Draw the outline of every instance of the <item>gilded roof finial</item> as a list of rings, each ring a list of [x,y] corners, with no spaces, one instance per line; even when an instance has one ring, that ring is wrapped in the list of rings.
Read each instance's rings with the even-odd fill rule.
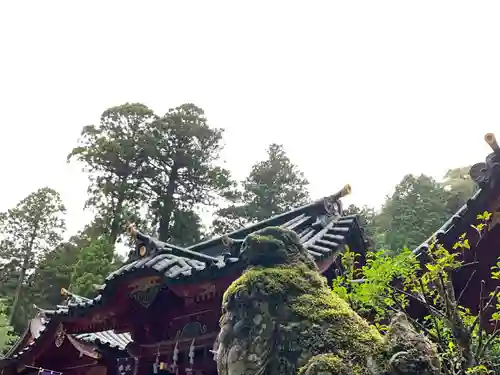
[[[492,133],[487,133],[484,137],[485,140],[494,152],[497,153],[500,151],[500,148],[497,142],[495,135]]]
[[[135,223],[130,223],[127,228],[127,232],[131,237],[135,239],[137,236],[137,231]]]
[[[329,198],[331,200],[336,201],[352,193],[352,189],[350,184],[346,184],[343,188],[336,193],[327,198]]]
[[[336,193],[330,196],[324,198],[323,203],[324,201],[324,205],[326,212],[330,215],[342,215],[343,211],[343,207],[342,205],[341,198],[345,197],[351,193],[352,189],[350,184],[346,184],[343,188]]]
[[[339,193],[339,197],[337,198],[341,198],[351,194],[352,190],[351,186],[350,184],[346,184],[343,188],[344,189],[341,189]]]

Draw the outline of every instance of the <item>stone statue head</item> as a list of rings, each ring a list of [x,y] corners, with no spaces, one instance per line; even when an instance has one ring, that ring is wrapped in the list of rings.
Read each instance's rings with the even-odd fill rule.
[[[302,263],[313,269],[317,268],[309,252],[303,247],[297,234],[293,231],[279,227],[266,227],[247,236],[244,241],[241,247],[240,258],[249,266],[258,266],[269,267],[297,263]]]

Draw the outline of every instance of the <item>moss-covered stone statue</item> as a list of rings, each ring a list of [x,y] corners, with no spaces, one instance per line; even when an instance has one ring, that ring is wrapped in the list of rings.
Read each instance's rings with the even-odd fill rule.
[[[399,353],[399,348],[407,354],[409,349],[394,337],[391,341],[400,346],[391,351],[386,348],[386,340],[371,326],[351,309],[347,303],[332,292],[325,280],[319,273],[316,264],[301,244],[295,232],[276,227],[269,227],[248,236],[243,243],[240,256],[249,267],[227,290],[223,299],[221,328],[217,341],[217,363],[219,375],[294,375],[333,374],[337,375],[394,374],[406,374],[404,360],[414,361]],[[416,366],[409,366],[412,370],[411,374],[438,374],[438,372],[414,371],[416,367],[424,369],[429,359],[422,368],[422,361]],[[402,359],[395,365],[390,365],[390,356]],[[433,351],[429,356],[435,364]],[[429,369],[438,371],[429,364]],[[401,329],[412,329],[407,326]]]

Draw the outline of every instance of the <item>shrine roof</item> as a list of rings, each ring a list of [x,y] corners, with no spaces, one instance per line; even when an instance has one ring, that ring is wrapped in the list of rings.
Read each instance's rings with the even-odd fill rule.
[[[350,233],[354,230],[361,242],[357,244],[360,251],[364,251],[366,247],[360,226],[356,215],[343,215],[342,204],[338,197],[339,193],[342,197],[345,192],[342,191],[334,195],[322,198],[309,204],[232,232],[191,246],[187,249],[196,252],[213,256],[219,256],[228,251],[228,247],[238,246],[249,234],[269,226],[280,226],[295,231],[299,236],[301,241],[316,261],[329,256],[337,250],[340,245],[344,244]],[[346,189],[350,189],[347,185]]]
[[[477,163],[471,167],[469,174],[474,182],[478,185],[479,189],[467,202],[430,237],[415,249],[413,251],[415,254],[420,255],[426,252],[434,239],[446,247],[452,247],[462,233],[466,232],[470,229],[470,225],[477,223],[477,215],[491,208],[490,207],[500,196],[500,149],[493,134],[489,133],[485,137],[486,142],[490,145],[494,152],[488,155],[485,162]]]
[[[70,335],[74,339],[101,347],[108,347],[117,349],[125,352],[127,344],[133,341],[129,333],[115,333],[111,330],[108,331]],[[39,336],[30,343],[7,354],[6,358],[18,359],[35,348],[39,341]]]
[[[103,345],[108,346],[112,348],[116,348],[120,350],[125,350],[127,345],[132,341],[132,336],[128,333],[116,333],[112,330],[108,330],[106,331],[90,333],[85,333],[73,335],[76,339],[86,342],[98,345]]]
[[[26,354],[32,351],[38,344],[41,338],[49,331],[49,327],[51,320],[47,315],[50,310],[41,309],[35,306],[38,310],[38,314],[28,322],[28,327],[25,332],[4,357],[14,359],[20,359]],[[95,345],[98,347],[106,347],[113,348],[124,351],[126,347],[132,340],[130,333],[116,333],[110,330],[99,332],[75,334],[68,335],[78,341]],[[90,300],[90,299],[73,294],[62,288],[61,293],[68,297],[63,305],[59,305],[58,309],[62,310],[67,309],[68,303],[82,303]]]
[[[196,283],[207,280],[211,280],[243,270],[244,265],[239,260],[239,247],[245,237],[250,233],[269,226],[279,226],[293,230],[297,233],[305,247],[318,263],[329,258],[347,243],[363,254],[367,246],[356,216],[352,215],[342,216],[343,211],[340,199],[351,191],[348,185],[338,193],[321,199],[304,206],[219,237],[185,248],[163,242],[134,230],[133,234],[136,238],[136,248],[127,264],[109,275],[101,287],[98,295],[92,300],[75,301],[63,307],[50,311],[51,315],[65,316],[84,313],[83,310],[103,305],[106,298],[112,294],[113,286],[117,281],[132,274],[161,274],[165,283]]]

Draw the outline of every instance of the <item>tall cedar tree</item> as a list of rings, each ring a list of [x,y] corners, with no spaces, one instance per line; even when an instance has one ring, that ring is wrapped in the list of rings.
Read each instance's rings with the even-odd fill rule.
[[[417,176],[407,175],[403,179],[396,187],[394,194],[387,200],[382,209],[379,222],[384,229],[384,236],[385,244],[388,248],[399,251],[406,247],[413,248],[419,245],[448,219],[450,214],[447,207],[447,196],[446,192],[440,184],[432,178],[424,175]]]
[[[71,275],[71,282],[70,289],[72,292],[85,297],[93,297],[95,294],[96,286],[102,284],[107,276],[121,265],[120,261],[116,261],[114,249],[114,245],[111,244],[109,239],[105,237],[102,237],[92,240],[86,244],[86,246],[80,249],[76,263],[74,265]]]
[[[141,192],[141,186],[144,181],[143,167],[147,158],[144,142],[149,135],[150,125],[156,118],[155,114],[146,105],[135,103],[122,105],[108,109],[102,115],[98,126],[90,125],[83,128],[79,145],[72,150],[68,157],[68,161],[74,159],[82,163],[85,171],[89,173],[90,186],[88,190],[89,198],[85,205],[95,210],[103,231],[108,235],[111,243],[115,243],[124,226],[137,212],[144,202],[144,198]]]
[[[5,355],[8,350],[14,343],[18,337],[14,332],[12,326],[10,325],[8,320],[6,304],[4,300],[0,300],[0,353]]]
[[[21,266],[21,262],[17,259],[10,259],[12,260],[0,264],[0,296],[14,296],[16,288],[18,283]]]
[[[405,246],[412,247],[417,246],[431,235],[443,222],[453,214],[477,191],[478,187],[472,180],[469,174],[470,167],[460,167],[448,171],[440,183],[425,175],[418,176],[408,175],[396,186],[395,192],[391,197],[387,197],[385,203],[378,213],[371,207],[365,206],[359,207],[352,204],[346,209],[346,214],[356,214],[360,216],[362,226],[374,250],[390,249],[395,248],[399,250]],[[427,210],[434,210],[431,216],[432,223],[428,223]]]
[[[403,247],[414,248],[424,241],[452,215],[457,211],[476,190],[475,184],[465,173],[468,168],[451,169],[446,175],[443,182],[439,182],[428,176],[422,175],[418,176],[408,175],[397,185],[394,194],[387,199],[380,212],[374,220],[378,232],[382,234],[383,244],[378,246],[400,251]]]
[[[28,298],[30,304],[34,304],[42,308],[51,308],[62,302],[62,297],[60,293],[61,288],[67,288],[70,283],[70,276],[77,259],[79,248],[73,243],[69,241],[67,242],[62,242],[44,256],[40,261],[36,269],[28,278],[28,283],[30,294]]]
[[[217,218],[213,221],[213,232],[220,235],[237,229],[249,224],[264,220],[270,217],[287,211],[310,202],[309,194],[307,187],[309,183],[297,166],[291,162],[282,145],[271,144],[267,150],[268,158],[254,165],[249,175],[242,183],[242,190],[229,207],[218,210],[216,214]]]
[[[455,212],[479,189],[476,183],[472,179],[469,174],[470,166],[452,169],[451,169],[445,174],[443,183],[445,190],[449,193],[448,195],[447,202],[448,210],[453,213]]]
[[[17,271],[18,277],[11,307],[9,321],[12,324],[18,310],[27,276],[36,266],[45,253],[56,246],[60,242],[65,228],[64,216],[65,208],[57,191],[46,187],[32,193],[21,201],[13,208],[2,214],[0,218],[0,232],[1,236],[0,249],[0,258],[6,262],[20,266]]]
[[[148,150],[148,177],[147,182],[151,198],[149,209],[153,224],[157,229],[158,235],[161,240],[179,243],[186,245],[197,241],[201,235],[200,229],[201,221],[195,210],[201,206],[213,206],[220,196],[228,195],[234,184],[231,181],[229,171],[216,165],[223,146],[222,141],[223,129],[211,128],[208,124],[203,110],[193,104],[185,104],[168,111],[166,115],[153,123]]]
[[[62,302],[61,288],[69,288],[72,280],[71,277],[76,264],[80,257],[81,249],[86,248],[93,239],[101,237],[101,225],[94,226],[92,222],[76,235],[71,237],[68,241],[62,242],[44,256],[35,270],[29,277],[28,282],[30,290],[30,300],[29,302],[43,308],[51,308]]]
[[[61,243],[54,249],[46,254],[33,273],[29,276],[28,281],[30,292],[29,304],[34,304],[43,308],[51,308],[61,303],[63,298],[60,293],[61,288],[68,288],[75,293],[84,290],[85,295],[91,295],[95,294],[94,284],[100,284],[105,277],[121,263],[107,250],[113,250],[113,245],[95,246],[96,243],[108,242],[110,240],[102,232],[101,222],[91,222],[81,231],[67,241]],[[97,251],[89,256],[89,249],[98,247],[102,252]],[[94,282],[84,283],[90,273]],[[83,283],[87,286],[82,287]]]

